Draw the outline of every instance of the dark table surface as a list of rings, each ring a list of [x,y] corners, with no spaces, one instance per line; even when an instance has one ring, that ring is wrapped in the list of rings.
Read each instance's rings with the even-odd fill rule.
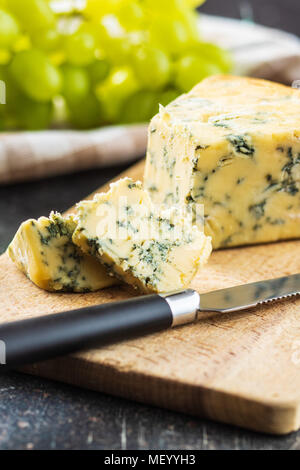
[[[11,372],[0,375],[0,449],[189,449],[300,449],[300,432],[281,437],[268,436],[156,408],[141,405],[124,400],[46,380]],[[120,168],[98,170],[14,186],[0,187],[0,252],[4,251],[20,223],[26,218],[47,215],[51,209],[63,211],[88,194],[124,169]],[[297,33],[299,25],[299,0],[252,0],[210,0],[201,8],[205,12],[234,17],[251,14],[255,20],[269,26],[278,27]]]

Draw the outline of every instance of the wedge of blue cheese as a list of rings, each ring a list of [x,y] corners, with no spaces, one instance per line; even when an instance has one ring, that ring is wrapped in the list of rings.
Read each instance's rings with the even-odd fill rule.
[[[181,203],[204,204],[205,214],[205,233],[212,237],[213,247],[218,248],[296,238],[300,237],[300,90],[258,79],[224,76],[215,76],[205,80],[164,108],[152,120],[149,127],[149,137],[144,181],[154,203]]]
[[[72,241],[72,237],[76,224],[72,216],[64,218],[59,214],[52,212],[49,218],[42,217],[37,220],[31,219],[22,223],[7,251],[9,256],[19,269],[37,286],[48,291],[59,292],[86,292],[95,291],[115,284],[117,281],[108,274],[103,266],[94,258],[83,253]]]
[[[211,251],[211,241],[201,230],[194,225],[184,224],[183,217],[174,209],[164,211],[161,207],[154,206],[147,191],[143,189],[142,184],[125,177],[112,185],[107,193],[97,194],[92,201],[84,201],[78,204],[76,218],[77,226],[73,235],[73,241],[85,253],[98,258],[101,262],[114,276],[144,292],[165,292],[187,287],[200,267],[207,261]]]

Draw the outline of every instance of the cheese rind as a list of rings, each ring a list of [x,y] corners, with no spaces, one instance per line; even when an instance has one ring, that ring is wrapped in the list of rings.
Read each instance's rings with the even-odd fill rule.
[[[133,182],[130,178],[125,178],[116,183],[112,184],[109,192],[96,195],[92,201],[84,201],[77,206],[77,213],[76,220],[78,224],[73,236],[73,240],[84,252],[97,257],[114,275],[143,292],[164,292],[187,287],[199,268],[207,261],[211,251],[211,245],[210,238],[205,236],[195,225],[187,227],[179,236],[177,230],[184,221],[174,208],[167,215],[159,208],[154,207],[147,192],[143,190],[141,182]]]
[[[9,256],[17,266],[35,285],[48,291],[83,292],[95,291],[115,284],[116,280],[109,276],[104,267],[95,259],[83,253],[72,241],[72,235],[75,229],[76,225],[72,217],[64,218],[59,214],[51,213],[49,218],[42,217],[37,220],[31,219],[22,223],[7,251]]]
[[[300,91],[292,88],[261,80],[238,77],[216,76],[204,80],[187,94],[180,97],[159,112],[150,123],[147,155],[144,182],[154,202],[203,204],[205,211],[205,233],[211,236],[214,248],[226,247],[300,237]]]

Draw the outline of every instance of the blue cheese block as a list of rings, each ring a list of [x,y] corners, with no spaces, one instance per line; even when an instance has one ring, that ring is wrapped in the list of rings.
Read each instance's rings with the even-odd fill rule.
[[[175,208],[163,208],[154,206],[151,201],[148,192],[143,189],[140,182],[135,182],[127,177],[111,185],[109,192],[96,195],[92,201],[81,202],[77,207],[77,227],[73,235],[73,240],[83,252],[97,257],[112,274],[143,292],[165,292],[187,287],[199,269],[207,260],[211,251],[211,241],[197,226],[187,223],[182,214]]]
[[[49,218],[42,217],[37,220],[31,219],[22,223],[7,251],[9,256],[16,265],[35,285],[48,291],[83,292],[95,291],[116,284],[116,279],[108,275],[104,267],[94,258],[83,253],[72,241],[72,237],[76,224],[72,217],[63,218],[59,213],[51,213]]]
[[[296,238],[300,238],[300,90],[258,79],[226,76],[215,76],[205,80],[164,108],[150,122],[148,146],[144,181],[154,203],[181,203],[204,204],[205,214],[205,233],[212,237],[213,247],[218,248]]]

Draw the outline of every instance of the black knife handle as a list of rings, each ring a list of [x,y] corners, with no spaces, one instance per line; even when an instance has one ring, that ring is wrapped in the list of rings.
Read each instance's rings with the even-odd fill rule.
[[[194,291],[189,290],[167,295],[147,295],[119,302],[108,303],[100,305],[8,323],[0,325],[0,362],[4,363],[8,368],[49,359],[91,347],[97,347],[162,330],[181,323],[185,323],[194,319],[196,312],[196,300]],[[5,360],[1,359],[5,351]],[[190,299],[194,299],[194,303]]]

